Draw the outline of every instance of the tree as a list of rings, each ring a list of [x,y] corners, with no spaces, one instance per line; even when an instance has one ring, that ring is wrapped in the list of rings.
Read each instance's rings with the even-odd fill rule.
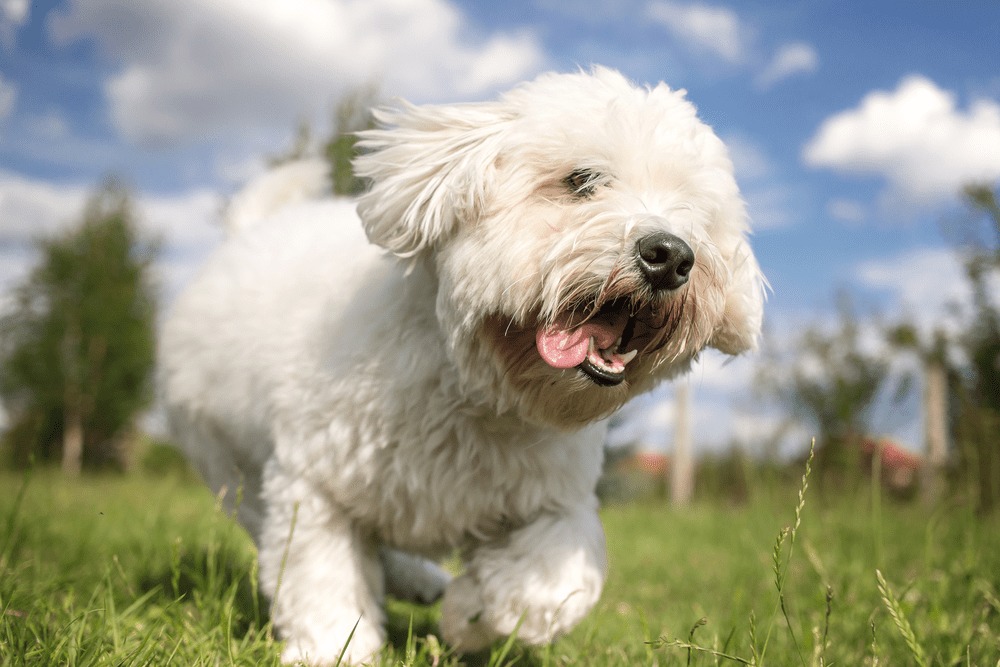
[[[1000,205],[995,191],[986,185],[967,186],[964,193],[970,214],[962,225],[966,272],[973,289],[973,321],[961,342],[970,367],[967,380],[959,398],[958,439],[961,444],[960,461],[963,471],[975,480],[973,487],[978,508],[982,511],[989,511],[1000,505],[1000,424],[1000,301],[997,297],[996,287],[1000,278]]]
[[[988,511],[1000,504],[1000,377],[1000,304],[996,287],[1000,282],[1000,208],[995,191],[981,184],[964,188],[963,198],[967,206],[967,215],[954,218],[943,230],[958,248],[972,292],[971,315],[968,326],[961,334],[946,337],[940,328],[929,338],[922,337],[913,322],[901,322],[887,330],[888,341],[897,349],[915,354],[923,366],[925,443],[927,455],[922,481],[925,498],[937,501],[944,490],[945,473],[957,473],[957,480],[964,485],[980,511]]]
[[[148,272],[157,246],[140,238],[127,192],[119,185],[108,181],[86,205],[80,226],[64,234],[36,242],[41,260],[15,292],[14,308],[0,319],[0,395],[8,413],[9,427],[3,438],[16,464],[24,465],[32,458],[42,461],[60,459],[66,473],[78,473],[82,465],[127,464],[127,442],[136,414],[152,400],[151,378],[154,361],[155,297]]]
[[[375,124],[372,108],[377,100],[375,87],[364,87],[349,93],[335,108],[331,137],[322,145],[321,154],[330,164],[331,187],[333,194],[343,196],[357,196],[367,188],[366,180],[354,176],[353,161],[357,154],[358,132],[373,128]],[[293,145],[284,152],[271,156],[267,161],[270,167],[315,156],[317,151],[310,125],[304,121],[297,128]]]
[[[889,363],[885,355],[864,349],[860,327],[849,302],[843,297],[839,305],[839,321],[834,328],[810,327],[784,354],[794,354],[794,360],[778,358],[768,360],[761,376],[761,386],[814,430],[817,445],[816,466],[822,474],[819,479],[832,475],[840,479],[843,472],[854,469],[860,460],[861,439],[870,432],[870,411],[889,377]]]
[[[364,191],[367,186],[364,180],[354,175],[352,162],[357,153],[356,145],[358,141],[357,132],[374,127],[374,120],[371,109],[375,102],[376,94],[374,88],[362,88],[348,95],[336,108],[333,134],[324,147],[324,154],[330,163],[334,194],[346,196],[358,195]]]

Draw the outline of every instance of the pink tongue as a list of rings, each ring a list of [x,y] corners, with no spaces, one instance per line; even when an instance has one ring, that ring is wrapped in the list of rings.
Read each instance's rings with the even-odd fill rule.
[[[593,337],[597,349],[608,349],[620,336],[628,318],[619,318],[621,322],[606,322],[594,319],[573,328],[569,323],[566,316],[547,328],[539,328],[536,334],[536,346],[542,359],[552,367],[561,369],[577,367],[587,358],[590,338]]]

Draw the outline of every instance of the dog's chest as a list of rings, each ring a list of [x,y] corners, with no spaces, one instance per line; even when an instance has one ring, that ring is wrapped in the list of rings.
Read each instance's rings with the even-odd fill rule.
[[[588,432],[573,434],[530,432],[526,429],[518,433],[452,427],[418,440],[389,442],[375,451],[367,480],[357,479],[351,486],[359,491],[350,502],[354,516],[381,540],[397,547],[430,554],[441,553],[472,543],[493,541],[546,512],[560,512],[562,508],[574,506],[592,494],[601,466],[601,443]]]

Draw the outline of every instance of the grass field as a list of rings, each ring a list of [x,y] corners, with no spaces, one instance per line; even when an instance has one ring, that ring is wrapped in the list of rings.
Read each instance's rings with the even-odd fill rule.
[[[810,488],[800,504],[800,487],[760,488],[746,507],[703,502],[681,512],[652,502],[607,507],[603,512],[610,552],[610,575],[602,601],[582,625],[550,647],[530,649],[509,641],[479,656],[453,656],[437,639],[437,610],[389,602],[391,643],[380,665],[997,665],[1000,658],[1000,520],[976,518],[954,505],[930,513],[916,505],[896,505],[867,490],[848,494]],[[71,482],[45,470],[30,474],[0,473],[0,665],[277,665],[280,644],[269,628],[265,603],[257,595],[253,547],[196,482],[182,476],[85,477]]]

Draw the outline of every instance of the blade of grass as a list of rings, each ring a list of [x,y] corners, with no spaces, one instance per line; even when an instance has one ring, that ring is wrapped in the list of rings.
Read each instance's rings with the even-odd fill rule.
[[[519,631],[524,619],[523,614],[519,619],[513,630],[500,648],[499,652],[494,652],[490,654],[489,667],[502,667],[504,660],[511,650],[517,638]],[[505,664],[513,665],[516,660]]]
[[[343,662],[344,657],[359,624],[361,619],[360,616],[355,623],[345,642],[335,663],[335,667],[339,667]]]
[[[33,467],[34,466],[30,465],[25,471],[18,491],[13,504],[7,518],[4,533],[4,541],[3,546],[0,550],[0,571],[5,569],[7,561],[10,555],[9,551],[15,543],[14,537],[16,530],[16,526],[21,509],[31,478]]]
[[[805,661],[788,613],[785,596],[785,574],[793,556],[796,539],[800,525],[815,454],[815,439],[812,439],[798,493],[798,500],[794,513],[794,518],[791,527],[785,527],[779,533],[772,555],[773,567],[778,598],[768,624],[763,645],[758,654],[755,649],[755,656],[758,665],[762,665],[764,660],[776,617],[780,611],[790,635],[801,664],[805,665]],[[781,559],[787,537],[788,548],[784,560]]]
[[[926,655],[923,648],[918,641],[902,608],[880,570],[876,568],[876,576],[881,597],[898,630],[902,636],[914,660],[919,667],[927,667]]]

